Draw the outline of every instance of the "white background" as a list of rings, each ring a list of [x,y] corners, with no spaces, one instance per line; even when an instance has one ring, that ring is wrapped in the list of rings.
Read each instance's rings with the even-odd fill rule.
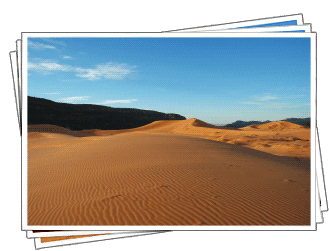
[[[34,250],[33,241],[25,239],[25,232],[21,232],[20,175],[20,139],[15,106],[9,57],[9,50],[15,50],[15,40],[20,37],[20,33],[29,31],[34,32],[42,31],[47,32],[84,32],[88,31],[97,32],[139,32],[160,31],[254,19],[264,17],[303,13],[305,23],[312,23],[314,31],[318,32],[318,124],[324,164],[327,175],[326,183],[329,184],[329,169],[326,165],[329,160],[328,154],[329,148],[329,133],[327,129],[328,117],[328,84],[329,58],[328,13],[326,1],[229,1],[200,1],[193,3],[189,1],[121,1],[114,3],[107,1],[58,1],[5,1],[0,4],[1,44],[0,49],[1,71],[0,126],[1,138],[0,177],[1,195],[0,199],[1,245],[1,250]],[[174,232],[149,236],[138,237],[61,247],[61,250],[144,250],[193,250],[212,249],[235,250],[251,249],[255,250],[310,250],[324,248],[328,242],[326,238],[329,233],[329,213],[325,213],[325,224],[320,224],[316,232],[181,232]]]

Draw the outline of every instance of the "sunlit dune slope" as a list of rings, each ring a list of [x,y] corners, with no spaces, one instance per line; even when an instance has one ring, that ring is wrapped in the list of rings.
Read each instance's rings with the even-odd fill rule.
[[[35,225],[306,225],[310,224],[310,197],[309,160],[277,156],[241,146],[181,134],[175,131],[206,130],[220,130],[193,126],[194,120],[185,123],[157,122],[133,131],[112,135],[107,131],[104,136],[75,137],[65,130],[66,134],[42,132],[43,137],[36,137],[37,132],[33,132],[28,142],[28,225]],[[102,131],[92,131],[99,135]]]
[[[272,122],[264,124],[260,124],[252,125],[242,128],[243,129],[257,129],[272,130],[276,130],[293,129],[301,129],[306,127],[300,125],[284,121],[278,121],[276,122]]]
[[[38,125],[29,126],[29,140],[39,137],[47,137],[43,134],[47,133],[80,137],[93,136],[109,136],[124,133],[152,133],[173,134],[186,135],[218,141],[225,142],[229,144],[241,145],[250,148],[259,150],[273,154],[283,156],[310,157],[310,128],[284,121],[273,122],[265,124],[253,125],[239,129],[218,127],[206,123],[194,118],[186,120],[172,121],[156,121],[147,125],[133,129],[115,130],[95,130],[73,131],[60,127],[51,125]],[[43,135],[33,133],[31,132],[41,132]]]
[[[284,121],[272,122],[266,124],[256,125],[252,125],[241,129],[219,127],[211,125],[199,120],[193,118],[188,120],[176,121],[158,121],[143,127],[132,129],[137,132],[158,133],[165,133],[186,135],[229,143],[229,144],[242,145],[249,148],[255,149],[282,156],[310,157],[310,128]]]

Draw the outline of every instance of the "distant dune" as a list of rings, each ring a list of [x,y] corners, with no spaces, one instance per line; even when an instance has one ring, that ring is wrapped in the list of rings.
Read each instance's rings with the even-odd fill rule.
[[[202,138],[229,143],[229,144],[242,145],[246,147],[266,152],[277,155],[284,156],[305,157],[310,158],[310,129],[303,126],[284,121],[272,122],[265,124],[252,125],[242,128],[237,129],[214,126],[192,117],[191,119],[176,121],[156,121],[144,126],[132,129],[112,130],[102,130],[94,129],[90,130],[74,131],[61,127],[52,125],[29,125],[28,128],[30,140],[37,138],[43,138],[47,137],[46,133],[60,133],[58,134],[77,137],[98,136],[109,136],[124,133],[154,133],[177,134]]]
[[[284,121],[279,121],[277,122],[272,122],[264,124],[261,124],[251,125],[247,127],[241,128],[244,129],[259,129],[272,130],[276,130],[293,129],[301,129],[305,127],[297,124],[296,124]]]
[[[54,125],[30,125],[28,136],[28,224],[33,225],[265,225],[310,225],[310,129],[287,122],[278,122],[237,129],[217,127],[196,119],[183,120],[157,121],[134,129],[114,130],[92,130],[74,131]]]

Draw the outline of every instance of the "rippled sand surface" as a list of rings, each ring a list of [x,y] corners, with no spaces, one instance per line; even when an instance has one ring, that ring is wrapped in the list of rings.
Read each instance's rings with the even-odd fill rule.
[[[195,119],[180,121],[158,121],[140,128],[114,131],[91,130],[78,132],[72,132],[64,128],[49,125],[29,126],[28,145],[28,225],[35,225],[310,225],[310,129],[286,122],[277,122],[238,129],[232,129],[215,127]]]

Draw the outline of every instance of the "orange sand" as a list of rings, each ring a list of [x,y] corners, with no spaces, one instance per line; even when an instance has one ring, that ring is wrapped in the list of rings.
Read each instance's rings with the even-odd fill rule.
[[[75,239],[89,237],[98,236],[102,234],[95,234],[93,235],[82,235],[70,236],[66,236],[50,237],[40,237],[41,241],[41,243],[57,241],[73,239]]]
[[[28,141],[28,225],[34,225],[310,225],[310,129],[286,122],[275,122],[262,125],[254,125],[240,129],[214,127],[196,119],[180,121],[158,121],[139,128],[126,130],[89,130],[78,132],[73,132],[60,127],[47,125],[29,126]]]

